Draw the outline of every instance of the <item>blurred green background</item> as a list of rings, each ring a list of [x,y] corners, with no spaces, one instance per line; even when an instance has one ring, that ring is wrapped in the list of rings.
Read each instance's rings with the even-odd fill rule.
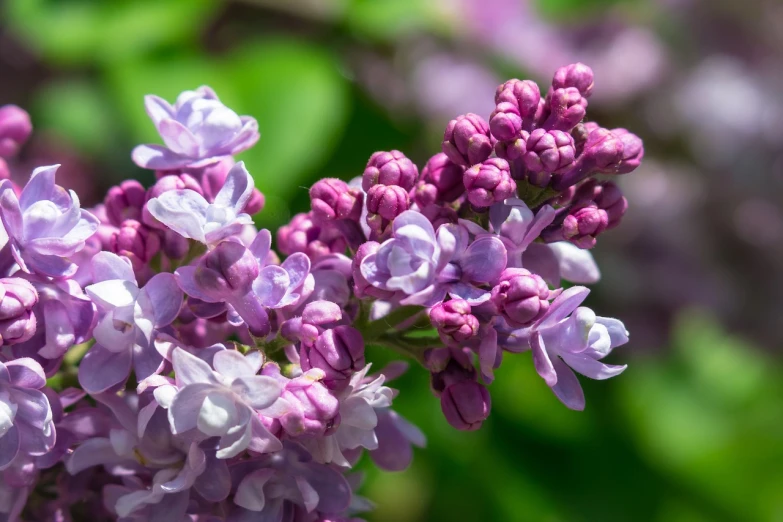
[[[606,126],[626,126],[646,139],[647,165],[622,182],[631,206],[624,226],[602,237],[595,252],[605,274],[589,301],[599,313],[626,320],[632,341],[612,357],[631,366],[622,376],[602,383],[586,382],[587,410],[579,414],[563,407],[535,374],[528,355],[507,356],[492,387],[493,414],[477,434],[449,429],[428,389],[428,374],[416,367],[394,385],[403,391],[394,404],[428,435],[428,449],[417,452],[413,466],[404,473],[382,475],[364,463],[368,475],[362,493],[378,504],[367,520],[378,522],[451,521],[783,521],[783,383],[779,365],[781,277],[783,146],[765,125],[779,126],[783,9],[777,1],[667,0],[254,0],[223,2],[216,0],[6,0],[0,12],[0,103],[15,103],[30,110],[37,133],[12,171],[23,179],[33,164],[64,162],[58,181],[79,191],[85,205],[97,204],[108,187],[129,176],[150,183],[153,176],[130,163],[133,145],[160,141],[142,107],[143,94],[154,93],[172,101],[180,91],[210,84],[229,107],[258,119],[262,137],[258,145],[242,155],[268,203],[256,223],[273,229],[308,207],[307,188],[319,177],[357,177],[373,151],[401,149],[421,166],[438,148],[446,121],[463,111],[490,112],[495,85],[510,77],[532,77],[545,86],[557,66],[583,59],[596,70],[596,90],[588,115]],[[382,362],[389,355],[375,352],[372,359]]]

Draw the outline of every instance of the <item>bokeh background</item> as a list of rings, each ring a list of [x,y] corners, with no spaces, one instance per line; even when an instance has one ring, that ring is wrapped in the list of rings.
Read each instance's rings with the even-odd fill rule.
[[[588,405],[583,414],[564,409],[535,374],[528,356],[507,356],[492,387],[493,414],[479,433],[460,433],[448,427],[428,390],[427,373],[415,367],[395,385],[404,391],[394,404],[429,435],[429,445],[403,474],[380,474],[370,468],[362,492],[378,504],[370,522],[459,521],[671,521],[783,521],[783,375],[781,371],[783,273],[783,4],[778,0],[249,0],[8,0],[0,3],[0,103],[20,104],[31,112],[36,131],[12,170],[23,181],[33,165],[64,163],[57,180],[79,192],[85,206],[99,202],[108,187],[129,176],[151,181],[128,157],[134,144],[159,140],[141,105],[146,92],[172,99],[182,90],[210,84],[230,107],[258,118],[262,135],[259,145],[242,155],[268,203],[257,224],[275,228],[308,206],[307,188],[319,177],[357,177],[374,150],[401,149],[421,166],[438,149],[446,121],[463,112],[490,114],[495,86],[509,77],[534,78],[545,86],[558,66],[580,60],[592,66],[597,76],[588,116],[608,127],[624,126],[643,137],[648,152],[643,167],[620,181],[631,205],[623,226],[602,236],[594,252],[605,275],[588,301],[601,314],[623,318],[631,332],[631,343],[612,356],[631,365],[621,377],[601,383],[585,382]]]

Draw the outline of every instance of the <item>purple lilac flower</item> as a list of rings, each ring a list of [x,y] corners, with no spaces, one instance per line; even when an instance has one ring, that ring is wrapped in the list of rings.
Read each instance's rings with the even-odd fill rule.
[[[50,406],[45,394],[41,390],[47,382],[42,367],[32,359],[21,358],[6,363],[0,362],[0,470],[7,469],[18,455],[40,456],[46,453],[55,445],[55,430]]]
[[[38,273],[53,277],[66,277],[72,275],[78,267],[70,258],[85,247],[85,243],[98,229],[99,221],[90,213],[81,209],[78,197],[74,191],[69,192],[55,184],[55,173],[59,165],[34,169],[30,179],[18,197],[10,180],[3,180],[0,184],[0,216],[10,239],[7,245],[15,261],[26,273]]]
[[[174,348],[173,359],[177,391],[168,408],[168,416],[172,432],[178,435],[194,430],[198,438],[220,437],[217,453],[218,458],[229,458],[237,455],[246,449],[260,453],[274,452],[282,448],[280,441],[268,431],[255,411],[270,407],[281,394],[281,385],[271,377],[257,375],[263,359],[257,351],[255,356],[244,356],[238,352],[230,350],[218,352],[214,357],[214,370],[205,362],[180,348]]]
[[[95,283],[84,289],[101,310],[101,316],[94,330],[95,344],[85,356],[79,367],[79,382],[88,393],[98,393],[124,382],[133,367],[137,379],[141,380],[161,370],[162,358],[153,345],[156,329],[169,325],[179,314],[183,297],[172,274],[160,273],[151,278],[143,288],[139,288],[129,260],[108,252],[101,252],[92,259],[93,274]]]
[[[147,202],[147,208],[153,217],[185,238],[193,239],[212,247],[225,238],[239,233],[244,225],[252,225],[252,217],[242,212],[254,186],[252,178],[244,166],[244,162],[239,162],[231,170],[226,179],[226,183],[217,195],[214,202],[210,204],[201,194],[189,189],[167,191]]]
[[[258,125],[254,118],[247,116],[240,116],[220,102],[216,94],[208,87],[203,86],[194,91],[186,91],[180,94],[174,106],[157,96],[149,95],[145,97],[146,109],[165,145],[141,145],[134,149],[132,156],[134,162],[142,168],[157,169],[196,168],[210,165],[225,156],[232,156],[249,148],[259,140]]]
[[[600,361],[616,347],[628,342],[628,334],[622,322],[611,318],[598,317],[589,308],[578,307],[590,291],[584,287],[573,287],[566,290],[553,301],[547,314],[529,329],[528,338],[536,370],[559,399],[571,409],[582,410],[586,404],[582,389],[572,370],[594,379],[606,379],[617,375],[625,370],[626,366],[607,365]]]
[[[382,290],[399,291],[407,295],[400,304],[418,304],[424,306],[432,306],[443,300],[448,293],[454,298],[462,298],[474,305],[489,300],[489,291],[480,287],[497,278],[506,266],[506,250],[501,241],[493,236],[481,237],[470,243],[467,229],[459,225],[441,225],[436,235],[431,223],[423,215],[409,210],[397,217],[393,224],[393,237],[382,244],[376,253],[368,255],[361,262],[360,268],[363,276],[371,285]]]

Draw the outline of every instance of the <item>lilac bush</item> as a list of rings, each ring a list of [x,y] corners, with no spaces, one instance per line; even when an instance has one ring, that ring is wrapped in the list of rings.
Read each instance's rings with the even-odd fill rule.
[[[156,170],[157,182],[147,189],[132,179],[110,189],[102,206],[82,210],[77,195],[55,185],[56,166],[37,168],[24,188],[7,179],[0,184],[0,208],[5,242],[0,251],[0,520],[71,520],[71,506],[81,503],[94,520],[353,522],[371,504],[354,493],[359,484],[351,470],[365,453],[383,470],[405,470],[425,435],[393,409],[397,391],[387,385],[408,367],[399,362],[379,371],[366,358],[368,345],[390,349],[427,371],[446,422],[458,430],[478,430],[491,414],[490,386],[504,357],[530,351],[536,372],[568,409],[583,410],[586,400],[576,374],[597,380],[616,376],[626,368],[602,360],[629,338],[621,320],[599,316],[582,304],[600,273],[589,251],[603,232],[619,225],[628,203],[610,177],[634,171],[644,155],[641,140],[624,129],[609,130],[583,121],[594,84],[591,68],[576,63],[558,70],[546,96],[533,81],[508,80],[495,93],[496,108],[487,120],[475,114],[457,116],[446,127],[441,149],[421,169],[400,151],[375,152],[354,180],[322,179],[310,189],[312,211],[298,214],[275,234],[282,258],[272,250],[272,232],[255,228],[251,216],[264,204],[245,165],[232,157],[258,140],[257,123],[225,107],[208,87],[182,93],[173,106],[152,95],[145,106],[166,145],[140,145],[132,155],[139,166]],[[29,134],[27,113],[10,106],[0,154],[13,155]]]

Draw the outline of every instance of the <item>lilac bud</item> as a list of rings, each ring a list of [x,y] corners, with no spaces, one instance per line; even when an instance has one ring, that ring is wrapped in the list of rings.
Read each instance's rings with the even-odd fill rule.
[[[514,195],[516,190],[516,184],[511,177],[509,165],[507,161],[501,158],[491,158],[466,170],[463,179],[470,203],[477,207],[488,207],[497,202],[502,201]]]
[[[560,68],[555,72],[551,86],[555,89],[567,88],[572,87],[577,89],[583,97],[588,98],[592,92],[594,85],[594,78],[592,69],[587,65],[580,63],[575,63]]]
[[[0,341],[3,346],[25,342],[35,334],[37,325],[36,318],[32,310],[38,301],[38,294],[32,284],[26,280],[18,278],[2,278],[0,282]]]
[[[433,184],[420,179],[409,194],[410,200],[421,208],[422,208],[435,204],[438,200],[439,192],[437,187]],[[460,178],[460,186],[462,184]]]
[[[329,222],[316,223],[312,213],[300,213],[293,217],[290,223],[279,228],[277,234],[277,242],[279,250],[286,255],[290,255],[296,252],[306,253],[313,261],[322,256],[334,253],[340,253],[344,251],[347,245],[345,239],[338,229]]]
[[[251,215],[255,214],[259,212],[264,209],[265,203],[265,198],[263,194],[255,187],[251,193],[251,194],[242,211],[243,212]]]
[[[582,154],[578,156],[575,166],[556,179],[552,184],[555,190],[562,191],[574,185],[594,173],[619,173],[623,157],[624,146],[622,141],[610,131],[604,128],[598,127],[591,131],[584,145]]]
[[[494,143],[489,131],[489,126],[485,120],[476,114],[469,113],[460,116],[449,122],[445,131],[442,149],[451,161],[459,165],[469,167],[481,163],[489,157],[493,149]]]
[[[196,283],[203,289],[216,294],[243,296],[250,291],[253,283],[259,274],[259,267],[258,262],[250,250],[240,243],[233,241],[223,241],[214,249],[205,254],[196,267],[195,276]]]
[[[457,429],[465,431],[473,431],[479,429],[484,421],[489,415],[491,407],[491,401],[489,393],[483,385],[473,380],[466,380],[454,383],[446,387],[441,396],[441,405],[444,415],[451,426]]]
[[[412,190],[419,176],[418,167],[401,152],[397,150],[393,150],[389,152],[385,151],[380,151],[373,154],[370,158],[362,177],[362,187],[365,192],[369,192],[371,187],[378,184],[387,185],[394,185],[402,187],[406,192]]]
[[[288,402],[293,407],[279,419],[283,430],[289,435],[295,437],[304,435],[315,436],[323,435],[331,427],[339,413],[339,401],[320,380],[324,378],[324,372],[318,369],[311,369],[304,374],[287,382],[281,394],[281,398]]]
[[[15,155],[20,147],[29,137],[32,131],[32,125],[28,113],[24,110],[14,105],[5,105],[0,108],[0,156],[7,157]]]
[[[313,185],[309,192],[314,217],[325,220],[346,219],[357,221],[361,215],[363,200],[363,195],[359,190],[348,186],[344,181],[334,178],[326,178],[320,180]]]
[[[592,204],[580,205],[571,208],[568,214],[564,219],[562,226],[562,232],[563,238],[583,249],[591,249],[596,243],[596,236],[603,232],[608,227],[609,219],[606,211]]]
[[[534,81],[513,79],[500,85],[496,91],[495,98],[496,107],[490,117],[490,128],[494,137],[502,141],[510,141],[519,137],[521,131],[531,131],[538,116],[541,98],[539,87]]]
[[[366,220],[368,226],[379,236],[383,235],[386,231],[394,218],[410,208],[410,202],[407,191],[402,187],[395,185],[390,185],[376,184],[371,187],[367,194],[367,208],[368,214]]]
[[[526,131],[521,131],[521,137],[510,141],[498,141],[495,145],[495,152],[498,157],[505,159],[510,162],[512,162],[524,156],[527,151],[527,140],[530,134]]]
[[[353,372],[360,370],[365,366],[364,347],[364,341],[361,333],[353,327],[347,326],[338,326],[319,335],[313,346],[302,345],[300,353],[301,368],[306,371],[312,368],[319,368],[325,372],[324,384],[333,391],[340,391],[346,387]]]
[[[502,315],[511,325],[520,327],[528,326],[542,317],[549,307],[549,298],[551,293],[547,285],[541,277],[524,268],[507,268],[501,275],[498,284],[492,289],[491,301]]]
[[[449,203],[454,201],[462,195],[465,190],[464,185],[462,180],[465,168],[452,162],[446,154],[442,153],[438,153],[429,159],[422,172],[422,180],[431,183],[437,190],[437,194],[436,201]]]
[[[527,151],[524,157],[525,165],[530,172],[537,173],[544,172],[557,174],[569,169],[573,166],[575,159],[575,150],[573,138],[566,132],[554,130],[535,129],[530,135],[527,141]]]
[[[644,149],[642,140],[634,134],[623,128],[618,128],[611,131],[613,135],[620,139],[623,145],[623,152],[621,164],[614,173],[623,174],[631,172],[640,165],[644,155]]]
[[[471,314],[471,307],[469,303],[462,299],[453,299],[444,303],[440,303],[430,309],[429,316],[432,323],[436,328],[441,339],[446,345],[458,347],[466,341],[476,336],[479,329],[479,323],[477,318]]]
[[[148,203],[150,199],[157,198],[162,194],[168,191],[190,189],[202,195],[202,189],[197,180],[188,174],[170,174],[160,178],[154,185],[147,190],[146,197]],[[145,202],[142,212],[142,219],[143,223],[150,227],[162,230],[169,229],[152,216],[149,211]]]
[[[108,191],[104,202],[106,214],[110,224],[116,226],[120,226],[124,221],[130,219],[139,221],[142,216],[142,210],[146,201],[146,190],[137,180],[126,180],[119,185],[111,187]]]
[[[135,271],[139,271],[146,264],[160,251],[161,245],[160,236],[155,232],[136,220],[127,219],[121,224],[118,231],[113,234],[110,240],[110,250],[119,255],[128,257],[131,261]]]
[[[587,101],[575,87],[555,89],[549,98],[549,116],[543,125],[544,128],[557,130],[568,131],[572,129],[584,118],[586,111]]]
[[[281,335],[287,339],[294,341],[301,341],[305,343],[312,344],[327,325],[338,322],[342,317],[342,312],[340,306],[333,302],[320,300],[308,303],[303,309],[301,317],[293,318],[286,321],[281,325]]]
[[[605,211],[608,219],[607,230],[618,225],[626,211],[628,206],[628,202],[617,185],[610,181],[599,182],[597,179],[592,178],[585,181],[576,187],[573,195],[572,202],[576,204],[592,204]]]
[[[430,205],[421,209],[421,214],[425,216],[432,224],[434,230],[437,230],[441,225],[450,223],[455,224],[459,222],[459,217],[456,211],[452,208],[439,205]]]

